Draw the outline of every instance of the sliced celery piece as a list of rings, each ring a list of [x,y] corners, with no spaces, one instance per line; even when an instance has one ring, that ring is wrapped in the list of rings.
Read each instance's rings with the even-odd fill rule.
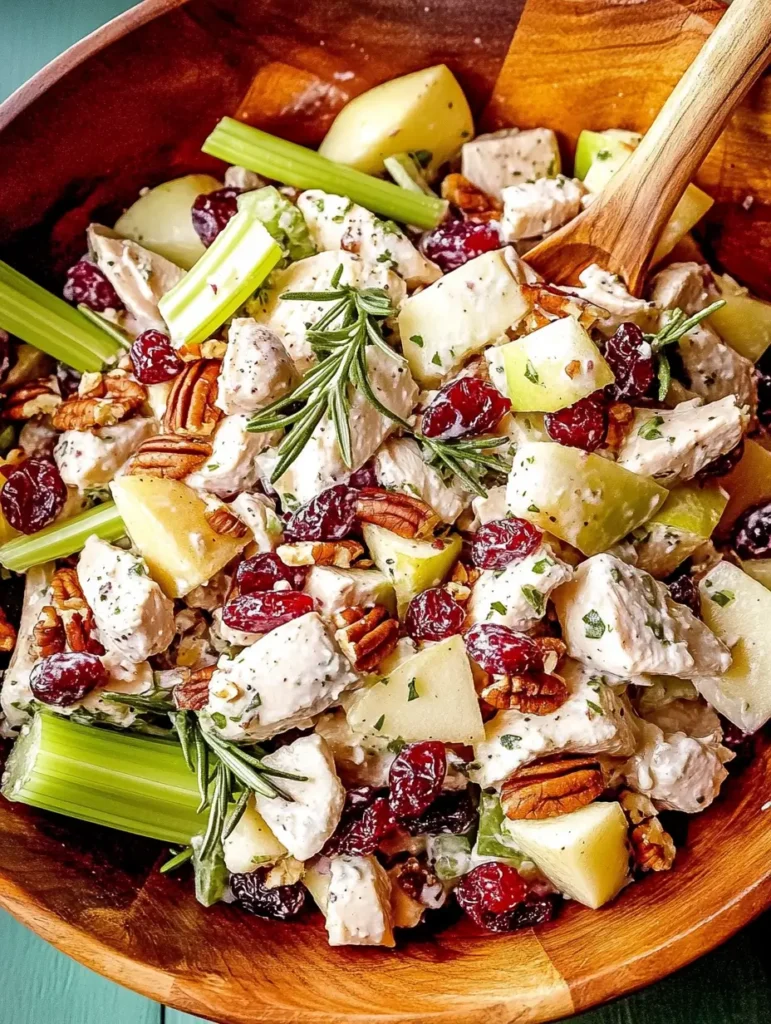
[[[112,338],[123,350],[129,350],[133,343],[132,338],[111,321],[105,317],[83,304],[78,304],[77,308],[84,316]]]
[[[225,116],[202,146],[204,152],[231,163],[240,165],[288,185],[303,189],[321,189],[327,192],[346,196],[355,202],[383,216],[426,229],[436,226],[444,218],[448,205],[446,201],[406,189],[330,160],[305,147],[279,138]]]
[[[264,280],[282,257],[281,247],[274,241],[259,216],[259,192],[245,194],[240,200],[238,212],[188,273],[159,301],[159,309],[170,330],[175,345],[192,344],[206,340],[243,304]]]
[[[17,572],[23,572],[33,566],[68,556],[81,550],[89,536],[93,534],[107,541],[114,541],[126,535],[125,527],[114,502],[106,502],[65,521],[53,524],[36,533],[15,538],[0,547],[0,565]]]
[[[80,371],[97,371],[116,359],[123,349],[113,337],[63,300],[49,292],[5,263],[0,260],[0,327],[51,356]]]
[[[17,741],[8,760],[1,793],[6,799],[135,834],[171,843],[187,845],[205,826],[207,816],[196,813],[199,797],[195,776],[186,766],[180,747],[176,742],[76,724],[61,716],[41,711]]]
[[[421,167],[410,153],[401,153],[384,158],[384,166],[396,184],[404,189],[436,198],[435,194],[424,178]]]

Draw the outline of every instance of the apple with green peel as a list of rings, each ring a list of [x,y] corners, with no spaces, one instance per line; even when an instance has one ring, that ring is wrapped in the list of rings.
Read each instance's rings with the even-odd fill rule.
[[[505,820],[503,826],[518,850],[533,862],[557,889],[585,906],[596,909],[613,899],[629,880],[629,851],[627,841],[628,824],[623,811],[617,802],[593,803],[571,813],[542,820]]]
[[[749,559],[741,562],[741,567],[745,573],[771,591],[771,559]]]
[[[399,738],[406,741],[437,740],[447,743],[475,744],[484,738],[484,729],[470,664],[462,637],[456,635],[427,647],[402,663],[387,676],[356,694],[347,709],[348,724],[354,732]]]
[[[753,440],[745,438],[743,455],[734,468],[718,481],[729,495],[729,500],[725,508],[718,527],[718,535],[726,536],[742,513],[753,506],[771,501],[771,452]]]
[[[697,483],[689,482],[672,488],[669,492],[666,500],[659,510],[651,517],[650,523],[659,523],[673,529],[691,533],[698,536],[703,540],[709,539],[717,526],[728,502],[728,494],[718,483],[711,483],[701,486]]]
[[[583,326],[571,316],[554,321],[530,334],[512,341],[493,350],[495,357],[504,367],[506,390],[514,409],[520,412],[556,412],[614,382],[615,378],[609,366]],[[491,374],[493,381],[497,380],[495,374]]]
[[[583,181],[586,177],[595,161],[601,163],[611,160],[619,166],[638,145],[642,137],[639,133],[620,129],[609,129],[601,132],[582,130],[577,141],[574,163],[574,176]]]
[[[664,503],[669,492],[650,477],[631,472],[596,454],[550,442],[527,442],[518,447],[508,481],[506,498],[509,512],[534,524],[590,556],[604,551],[651,518]]]
[[[503,831],[503,824],[505,820],[499,796],[493,793],[482,792],[480,796],[479,811],[479,822],[475,847],[475,853],[484,857],[492,857],[520,864],[523,858],[515,847],[507,832]]]
[[[365,524],[363,528],[364,541],[377,568],[393,582],[400,617],[404,612],[408,604],[415,595],[442,582],[460,555],[462,540],[458,534],[451,534],[441,539],[427,540],[415,540],[401,537],[390,531],[373,524]]]
[[[700,582],[702,617],[707,626],[731,648],[732,664],[722,676],[693,678],[694,685],[710,704],[736,726],[746,732],[756,732],[771,716],[771,634],[768,629],[771,618],[771,591],[738,567],[726,561],[721,561]]]
[[[716,330],[723,340],[740,354],[755,362],[761,357],[771,344],[771,303],[752,297],[728,275],[715,275],[715,281],[725,305],[709,316],[707,323]]]
[[[430,179],[442,164],[459,151],[462,144],[473,136],[474,130],[472,114],[460,85],[446,65],[441,64],[387,81],[355,97],[340,111],[319,147],[321,156],[371,174],[378,174],[384,171],[384,158],[396,154],[410,152],[426,154],[426,173]]]

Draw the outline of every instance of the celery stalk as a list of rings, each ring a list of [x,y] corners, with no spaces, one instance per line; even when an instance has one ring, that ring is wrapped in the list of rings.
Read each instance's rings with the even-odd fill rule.
[[[258,216],[255,201],[247,193],[239,201],[239,211],[182,280],[163,296],[159,303],[159,309],[169,328],[176,346],[205,341],[243,304],[264,280],[282,257],[282,249],[273,239]]]
[[[170,843],[187,845],[205,827],[206,815],[196,814],[199,797],[195,778],[186,765],[177,742],[75,724],[64,717],[43,712],[38,714],[16,743],[8,760],[1,791],[4,798],[57,813]]]
[[[0,260],[0,327],[51,356],[80,371],[99,371],[107,363],[114,361],[123,349],[112,337],[80,312]]]
[[[420,166],[409,153],[401,153],[384,158],[384,166],[396,184],[405,189],[436,198],[435,194],[424,178]]]
[[[204,152],[233,164],[237,164],[288,185],[303,189],[315,188],[345,196],[378,214],[426,229],[435,227],[445,216],[448,203],[443,200],[411,191],[328,159],[305,147],[279,138],[225,116],[219,123],[202,146]]]
[[[114,541],[126,535],[125,527],[114,502],[106,502],[64,521],[53,524],[36,533],[15,538],[0,547],[0,565],[17,572],[23,572],[33,566],[71,555],[81,550],[89,536],[93,534],[107,541]]]

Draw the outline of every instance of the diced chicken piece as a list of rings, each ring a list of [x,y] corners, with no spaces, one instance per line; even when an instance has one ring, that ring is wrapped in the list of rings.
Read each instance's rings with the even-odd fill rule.
[[[260,741],[295,727],[304,727],[310,718],[336,703],[344,692],[358,681],[347,660],[337,648],[320,616],[313,611],[271,631],[235,656],[222,655],[209,686],[209,699],[204,716],[224,739]]]
[[[481,525],[485,525],[494,520],[504,519],[509,511],[506,499],[506,485],[487,487],[487,497],[475,497],[472,501],[472,508]]]
[[[612,335],[622,322],[634,322],[645,330],[652,326],[657,313],[653,303],[633,296],[627,290],[623,282],[617,275],[609,273],[594,263],[585,269],[579,276],[581,287],[565,289],[607,311],[608,315],[600,320],[596,326],[606,335]]]
[[[159,300],[183,278],[185,272],[165,258],[144,248],[133,241],[120,238],[112,230],[93,223],[87,233],[89,247],[95,257],[98,267],[110,282],[126,308],[127,316],[120,318],[122,326],[134,336],[148,329],[168,330],[158,308]]]
[[[77,566],[78,578],[86,600],[93,611],[100,639],[106,648],[112,649],[130,662],[137,663],[166,650],[174,637],[174,619],[173,602],[164,595],[160,587],[148,574],[144,561],[129,551],[117,547],[92,535],[86,541]]]
[[[730,666],[730,652],[689,609],[671,600],[665,585],[657,582],[652,576],[606,553],[591,557],[576,568],[573,580],[555,591],[553,598],[570,656],[600,671],[626,677],[647,673],[677,676],[684,678],[707,674],[721,674]]]
[[[341,249],[359,256],[368,264],[382,264],[402,277],[409,288],[430,284],[441,276],[440,268],[421,254],[400,227],[392,221],[382,219],[372,212],[344,197],[317,190],[308,190],[299,196],[297,204],[307,223],[313,241],[319,251],[336,251]]]
[[[716,713],[701,701],[677,700],[647,715],[636,723],[639,734],[637,749],[622,770],[631,788],[649,797],[658,808],[694,814],[702,811],[714,801],[728,773],[723,765],[734,757],[731,751],[721,745],[722,729]]]
[[[330,310],[329,304],[311,300],[286,300],[281,297],[286,291],[307,292],[328,290],[339,266],[343,268],[340,283],[363,288],[382,288],[387,292],[395,308],[399,307],[405,295],[405,283],[383,263],[372,264],[353,254],[344,252],[325,252],[296,262],[285,269],[272,273],[261,296],[248,304],[248,311],[254,319],[275,331],[293,360],[299,373],[308,369],[316,360],[305,332]]]
[[[528,630],[543,618],[551,592],[573,576],[573,568],[557,558],[548,544],[543,543],[533,553],[501,570],[483,570],[473,588],[467,607],[467,625],[488,622],[504,625],[518,631]]]
[[[280,494],[303,504],[327,488],[348,480],[352,472],[364,465],[397,426],[392,419],[380,413],[357,388],[351,395],[349,418],[352,449],[352,466],[346,467],[341,455],[333,422],[329,416],[324,417],[293,464],[273,485]],[[373,345],[367,349],[368,374],[373,391],[381,403],[401,418],[408,418],[417,399],[418,389],[404,360],[396,354],[392,357]],[[265,477],[269,478],[277,458],[276,452],[267,452],[257,460]]]
[[[31,567],[26,573],[21,617],[17,633],[17,640],[7,669],[4,674],[0,691],[0,707],[5,719],[0,721],[0,736],[6,737],[15,735],[16,731],[29,720],[30,714],[28,709],[32,696],[29,686],[29,677],[32,668],[38,659],[37,647],[34,636],[34,629],[43,607],[49,602],[50,582],[55,569],[54,562]]]
[[[757,406],[757,388],[754,364],[720,339],[719,335],[703,322],[682,337],[679,342],[679,351],[691,392],[710,402],[734,395],[738,405],[748,407],[753,414]]]
[[[557,177],[541,178],[506,187],[503,191],[504,212],[501,222],[501,234],[504,241],[511,242],[542,236],[565,224],[580,212],[583,187],[578,180],[559,175]]]
[[[68,486],[77,488],[79,492],[106,486],[115,476],[142,441],[158,432],[158,422],[153,418],[135,417],[124,422],[87,431],[66,430],[59,437],[54,450],[54,458],[63,480]]]
[[[649,522],[628,538],[619,542],[611,548],[609,552],[628,564],[635,566],[649,573],[658,579],[663,579],[703,544],[703,537],[683,530],[676,530],[663,523]]]
[[[377,788],[388,787],[390,768],[396,754],[388,749],[391,742],[388,738],[375,735],[365,735],[351,730],[344,709],[336,709],[319,716],[314,729],[329,745],[339,775],[347,786],[371,786]]]
[[[313,597],[319,613],[328,618],[347,608],[367,608],[377,604],[395,608],[395,601],[393,585],[385,575],[376,569],[348,569],[320,566],[315,566],[309,570],[303,591]]]
[[[326,924],[330,946],[357,945],[375,945],[393,947],[395,943],[392,925],[391,898],[391,882],[387,873],[374,856],[340,856],[332,858],[330,865],[330,878],[326,918]]]
[[[541,757],[562,753],[591,753],[626,757],[635,750],[635,737],[632,727],[633,714],[626,698],[620,695],[599,676],[577,663],[567,660],[560,670],[569,691],[568,699],[558,710],[548,715],[527,715],[515,710],[500,712],[485,724],[485,739],[474,747],[474,761],[469,773],[471,781],[484,788],[501,786],[504,781],[522,766]]]
[[[250,529],[258,553],[273,551],[281,542],[283,535],[283,525],[275,510],[275,506],[271,499],[263,495],[244,493],[239,494],[229,505],[235,513]]]
[[[228,647],[248,647],[264,637],[263,633],[251,633],[235,629],[226,625],[222,617],[222,607],[214,610],[212,614],[211,639],[214,647],[218,650]],[[228,696],[231,690],[227,686],[223,692]]]
[[[337,775],[329,747],[319,735],[304,736],[263,757],[264,763],[271,768],[305,777],[305,781],[281,778],[280,787],[292,799],[288,800],[278,796],[271,798],[255,793],[255,806],[275,836],[295,858],[303,862],[318,853],[335,830],[340,819],[345,799],[345,791]]]
[[[734,448],[741,440],[748,421],[748,414],[737,405],[733,396],[703,406],[698,399],[682,403],[671,410],[656,410],[638,409],[618,453],[618,464],[633,472],[652,477],[667,487],[690,480],[703,468],[718,457]]]
[[[670,264],[656,274],[650,283],[649,298],[661,310],[671,310],[680,309],[689,316],[705,308],[719,296],[713,280],[711,272],[707,266],[694,262],[681,262]]]
[[[381,486],[413,495],[430,505],[443,522],[452,524],[469,503],[470,495],[455,477],[448,485],[437,470],[423,460],[419,446],[412,440],[404,438],[392,438],[381,447],[375,456],[375,472]]]
[[[212,453],[205,463],[185,479],[185,483],[195,490],[226,496],[253,487],[259,476],[256,457],[267,448],[279,440],[280,432],[254,433],[246,430],[251,416],[244,414],[225,416],[217,426],[213,439]]]
[[[219,378],[216,405],[228,415],[253,413],[288,393],[297,381],[294,364],[278,335],[273,331],[249,317],[239,317],[232,320],[228,333],[228,341]]]
[[[556,135],[552,130],[543,128],[523,130],[514,128],[477,136],[474,140],[463,144],[461,152],[461,173],[479,188],[498,199],[502,199],[502,191],[505,187],[555,175],[560,170],[560,158]]]

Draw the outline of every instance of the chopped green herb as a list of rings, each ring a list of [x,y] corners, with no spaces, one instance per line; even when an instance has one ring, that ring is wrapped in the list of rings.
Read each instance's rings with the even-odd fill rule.
[[[507,607],[501,601],[496,601],[491,603],[490,608],[492,614],[493,611],[504,616],[507,612]]]
[[[596,714],[603,715],[604,717],[604,711],[599,705],[592,701],[587,700],[587,705],[590,709],[590,710]]]
[[[225,729],[227,726],[227,721],[225,716],[219,712],[213,712],[210,717],[215,726],[220,729]]]
[[[532,503],[528,506],[527,511],[535,513],[540,513],[540,510],[541,511],[539,507]]]
[[[505,734],[500,737],[500,742],[503,747],[508,750],[513,750],[521,740],[521,736],[512,734]]]
[[[410,681],[408,687],[408,695],[407,699],[409,703],[410,702],[418,698],[419,696],[417,689],[416,680],[414,676]]]
[[[538,385],[541,383],[539,375],[535,368],[530,360],[527,360],[524,375],[532,383]]]
[[[400,753],[406,744],[406,741],[400,737],[390,740],[386,748],[388,752],[397,754]]]
[[[661,416],[654,416],[649,420],[645,421],[638,430],[638,435],[646,440],[662,439],[663,435],[659,428],[665,422]]]
[[[385,715],[381,715],[374,725],[374,729],[379,732],[382,728],[384,723]]]
[[[419,348],[423,348],[424,344],[424,341],[421,335],[411,335],[409,340]]]
[[[534,564],[532,570],[534,574],[541,575],[545,573],[547,568],[555,565],[555,561],[547,557],[545,557]]]
[[[522,585],[521,590],[523,596],[533,609],[536,614],[540,616],[545,612],[545,598],[543,594],[532,585]]]
[[[431,361],[434,365],[441,366],[442,366],[442,361],[438,353],[435,353]]]
[[[734,592],[726,590],[718,591],[710,595],[711,599],[720,606],[724,607],[731,603],[735,598]]]
[[[592,609],[581,619],[585,624],[585,637],[593,639],[600,639],[606,631],[606,625],[598,614],[596,610]]]

